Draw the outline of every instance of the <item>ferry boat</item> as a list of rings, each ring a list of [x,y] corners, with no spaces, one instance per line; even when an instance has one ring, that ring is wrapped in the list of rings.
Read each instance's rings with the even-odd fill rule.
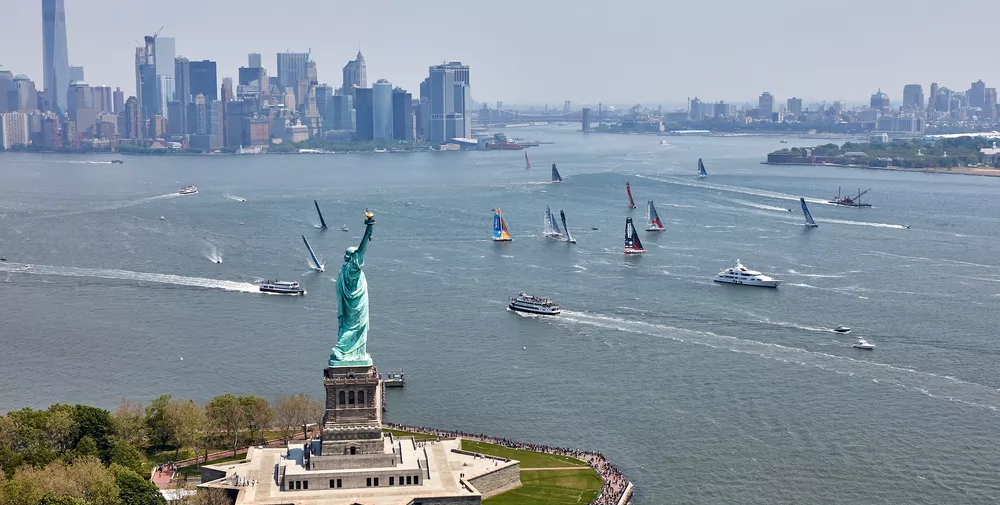
[[[513,241],[506,224],[502,217],[500,209],[493,209],[494,217],[493,235],[492,240],[495,242],[508,242]]]
[[[629,200],[629,208],[631,209],[635,209],[636,207],[631,191],[629,182],[626,182],[626,190]]]
[[[261,282],[258,289],[262,292],[293,295],[304,295],[305,291],[297,281],[276,281],[267,280]]]
[[[390,373],[384,374],[382,378],[382,382],[385,387],[405,387],[405,378],[404,374],[402,370],[397,373]]]
[[[775,288],[783,281],[774,279],[761,273],[761,272],[748,269],[738,260],[736,267],[727,268],[719,272],[713,282],[762,287]]]
[[[838,196],[827,203],[838,205],[861,208],[870,207],[873,205],[861,202],[861,197],[870,191],[870,189],[864,191],[858,190],[858,194],[855,196],[842,195],[840,186],[838,189]]]
[[[626,218],[624,253],[628,255],[645,254],[647,251],[643,248],[633,224],[631,216]]]
[[[548,298],[537,297],[521,292],[518,296],[510,298],[508,308],[514,311],[525,312],[546,315],[555,315],[562,312],[558,305]]]
[[[197,188],[193,185],[183,186],[179,191],[179,194],[184,195],[194,194],[198,193],[198,192]]]

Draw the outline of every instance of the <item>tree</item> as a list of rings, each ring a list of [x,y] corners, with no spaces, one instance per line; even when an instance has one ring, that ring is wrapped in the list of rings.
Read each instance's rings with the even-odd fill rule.
[[[264,440],[263,431],[270,427],[274,418],[274,413],[266,399],[260,397],[250,396],[244,396],[239,398],[240,402],[243,407],[246,420],[252,443],[258,443],[257,440]]]
[[[119,497],[121,505],[165,505],[166,501],[155,484],[144,478],[133,470],[117,464],[112,464],[109,469],[114,476],[117,485],[119,490]]]
[[[146,422],[145,408],[140,402],[133,402],[123,399],[119,404],[117,408],[112,414],[113,434],[116,439],[126,442],[134,447],[144,447],[148,439],[148,432]]]
[[[231,439],[232,443],[233,455],[235,456],[238,448],[239,434],[246,425],[245,420],[245,414],[242,405],[237,397],[229,393],[213,398],[206,406],[206,415],[213,427],[223,433],[227,439]]]
[[[178,458],[180,446],[195,446],[198,438],[210,435],[205,424],[203,410],[190,400],[178,400],[169,402],[166,411],[166,417],[173,433],[172,437],[176,443],[175,459]]]
[[[145,412],[146,413],[145,420],[149,435],[153,444],[158,447],[162,447],[173,439],[172,427],[168,424],[166,417],[166,410],[171,401],[170,395],[161,395],[147,406]]]

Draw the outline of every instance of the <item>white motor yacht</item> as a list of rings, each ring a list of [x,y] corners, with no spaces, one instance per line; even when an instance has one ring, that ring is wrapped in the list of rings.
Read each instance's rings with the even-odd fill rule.
[[[875,345],[867,341],[862,337],[858,336],[856,341],[853,345],[854,348],[864,350],[874,350]]]
[[[772,278],[757,271],[748,269],[737,259],[737,265],[720,271],[714,279],[715,282],[742,285],[762,287],[775,288],[783,281]]]

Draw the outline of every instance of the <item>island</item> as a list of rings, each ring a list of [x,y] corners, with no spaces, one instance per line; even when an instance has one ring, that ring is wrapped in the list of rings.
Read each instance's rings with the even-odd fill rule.
[[[769,154],[764,164],[777,165],[813,165],[855,167],[877,169],[994,176],[1000,176],[1000,151],[997,147],[996,139],[980,136],[943,137],[922,139],[898,139],[890,141],[884,137],[872,136],[869,142],[846,142],[840,146],[834,143],[804,148],[796,147],[780,149]]]

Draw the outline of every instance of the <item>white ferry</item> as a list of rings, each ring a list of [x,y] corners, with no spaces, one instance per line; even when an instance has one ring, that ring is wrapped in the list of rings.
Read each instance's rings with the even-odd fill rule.
[[[509,302],[508,309],[515,311],[526,312],[544,315],[555,315],[561,313],[561,309],[549,298],[535,297],[522,292],[516,297],[511,297]]]
[[[184,195],[194,194],[198,193],[198,192],[197,188],[193,185],[189,185],[184,187],[179,190],[179,194]]]
[[[737,259],[737,265],[720,271],[714,279],[714,282],[763,287],[775,288],[783,281],[774,279],[761,273],[761,272],[748,269]]]
[[[294,295],[304,295],[305,291],[297,281],[276,281],[267,280],[261,282],[259,285],[259,290],[263,292]]]

